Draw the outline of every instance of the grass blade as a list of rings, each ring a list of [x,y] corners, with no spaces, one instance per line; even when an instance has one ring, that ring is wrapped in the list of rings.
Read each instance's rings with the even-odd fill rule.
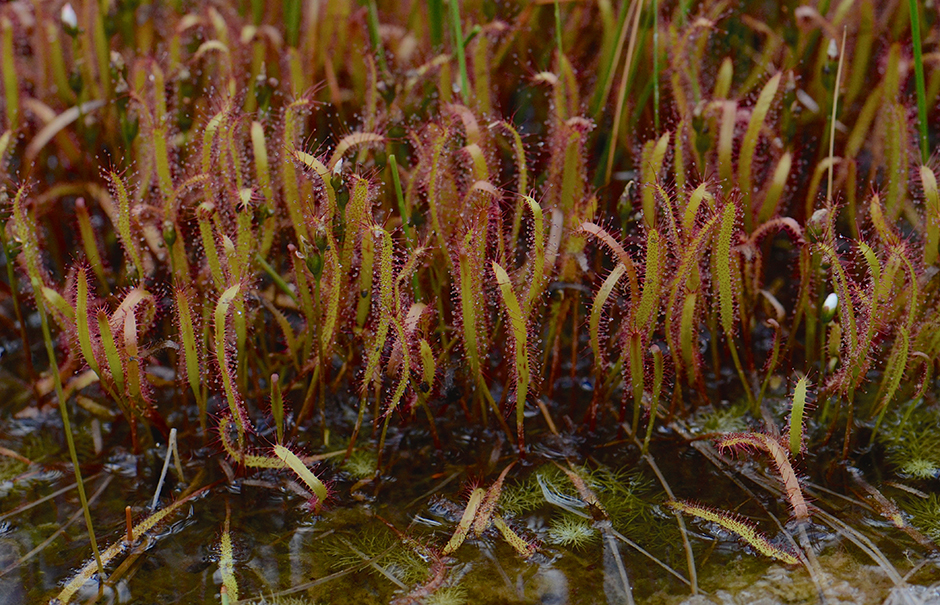
[[[919,132],[919,137],[922,165],[926,165],[930,154],[928,142],[927,119],[927,106],[920,29],[919,7],[920,3],[916,0],[908,0],[913,52],[918,112]]]

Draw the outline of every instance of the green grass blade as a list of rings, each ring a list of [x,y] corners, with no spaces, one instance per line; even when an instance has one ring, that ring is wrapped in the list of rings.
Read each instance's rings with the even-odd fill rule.
[[[453,38],[453,43],[458,64],[461,81],[460,91],[462,100],[465,105],[470,105],[470,90],[466,62],[464,44],[464,37],[460,17],[459,4],[460,0],[449,0]]]
[[[104,569],[101,554],[99,550],[90,514],[90,510],[85,492],[80,466],[73,436],[60,374],[55,353],[44,302],[39,294],[42,287],[37,277],[30,281],[36,294],[35,300],[41,323],[45,346],[49,362],[63,425],[63,432],[65,433],[76,482],[85,520],[87,532],[91,543],[99,576],[104,579]]]
[[[909,8],[909,16],[911,24],[912,45],[914,54],[914,63],[919,125],[919,138],[921,154],[921,163],[926,166],[930,153],[928,144],[927,117],[927,105],[920,30],[919,7],[920,3],[916,0],[908,0]]]

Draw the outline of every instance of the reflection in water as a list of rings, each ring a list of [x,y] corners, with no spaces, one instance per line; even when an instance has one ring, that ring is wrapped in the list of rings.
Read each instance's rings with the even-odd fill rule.
[[[612,605],[634,605],[633,597],[629,579],[620,554],[617,543],[613,535],[610,521],[601,521],[596,524],[604,537],[603,544],[604,590],[608,603]]]
[[[569,602],[569,585],[568,580],[564,573],[558,569],[550,566],[542,566],[534,579],[537,590],[537,594],[538,602],[542,605],[567,605]]]

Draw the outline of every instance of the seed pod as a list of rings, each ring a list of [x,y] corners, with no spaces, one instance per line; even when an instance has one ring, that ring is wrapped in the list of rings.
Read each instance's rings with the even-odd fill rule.
[[[305,263],[307,268],[317,281],[321,279],[323,268],[323,262],[322,257],[318,251],[313,251],[305,256]]]
[[[349,201],[350,195],[349,190],[346,184],[341,171],[342,163],[340,160],[334,168],[330,183],[335,192],[337,206],[340,212],[344,212],[345,208]]]
[[[322,223],[318,223],[315,229],[314,234],[314,244],[318,250],[324,250],[327,246],[326,230]]]
[[[176,240],[177,235],[175,225],[172,221],[166,220],[163,224],[163,228],[162,235],[164,241],[168,247],[172,247]]]

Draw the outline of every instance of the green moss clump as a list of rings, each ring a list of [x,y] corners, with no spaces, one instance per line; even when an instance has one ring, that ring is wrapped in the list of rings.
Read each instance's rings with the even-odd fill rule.
[[[886,447],[888,458],[902,476],[924,480],[940,477],[940,433],[937,429],[938,410],[933,406],[924,406],[921,402],[912,401],[899,409],[886,420],[886,428],[878,435]]]

